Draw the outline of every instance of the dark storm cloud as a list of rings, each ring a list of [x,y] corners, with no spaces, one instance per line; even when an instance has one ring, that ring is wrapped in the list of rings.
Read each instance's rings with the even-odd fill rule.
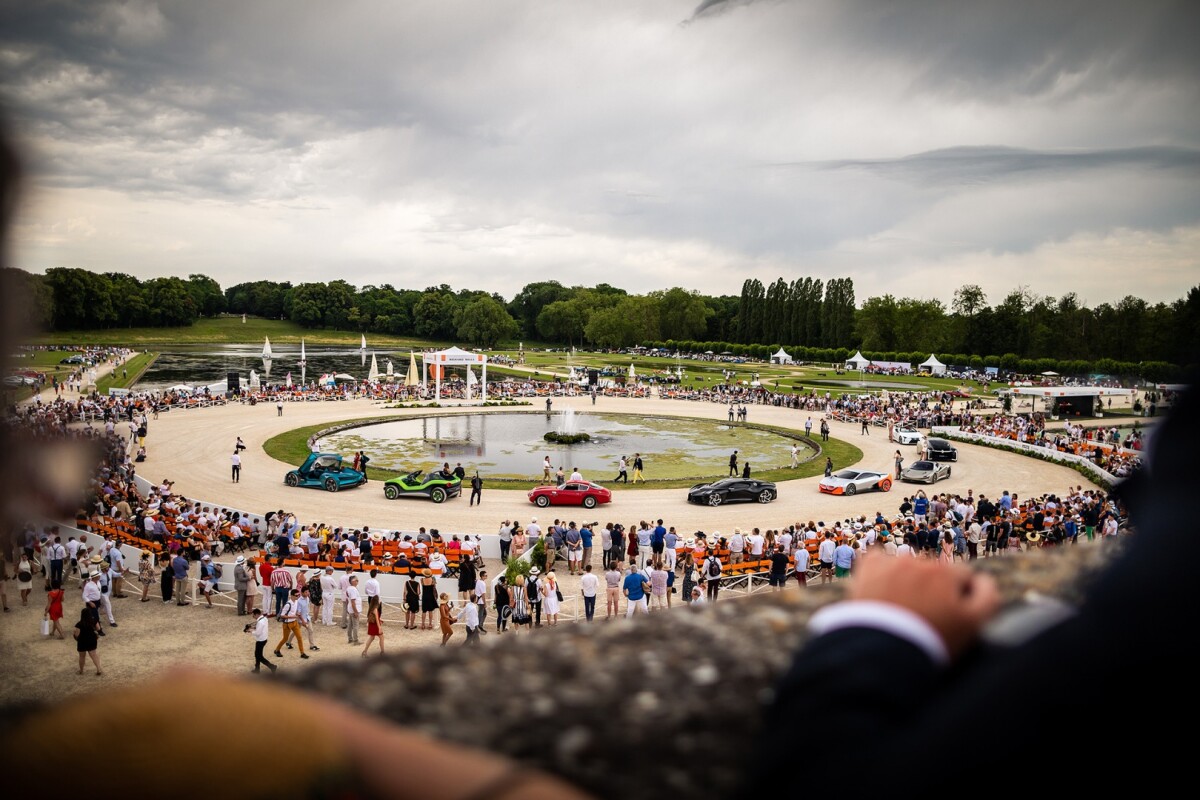
[[[1177,173],[1179,177],[1189,179],[1200,177],[1200,150],[1178,147],[1145,147],[1073,152],[1043,152],[1012,148],[979,146],[949,148],[892,159],[843,160],[808,166],[832,169],[859,170],[887,178],[907,181],[928,186],[948,186],[978,184],[995,181],[1016,180],[1026,177],[1041,179],[1051,176],[1063,176],[1109,169],[1162,170]]]
[[[555,269],[618,270],[634,291],[657,287],[671,276],[703,290],[734,291],[743,272],[829,269],[886,287],[899,260],[922,261],[961,251],[1018,252],[1122,228],[1160,232],[1200,222],[1196,185],[1200,58],[1193,43],[1199,3],[868,2],[856,0],[665,0],[661,3],[375,2],[65,0],[0,6],[0,90],[31,150],[33,181],[80,206],[35,224],[23,255],[33,268],[85,261],[104,244],[110,262],[139,258],[159,244],[120,226],[162,216],[168,252],[190,253],[192,271],[213,246],[233,252],[217,260],[236,277],[248,269],[295,278],[298,251],[321,279],[321,264],[357,265],[363,278],[382,282],[411,263],[452,265],[503,291]],[[55,231],[97,231],[87,242]],[[143,250],[119,252],[133,238]]]

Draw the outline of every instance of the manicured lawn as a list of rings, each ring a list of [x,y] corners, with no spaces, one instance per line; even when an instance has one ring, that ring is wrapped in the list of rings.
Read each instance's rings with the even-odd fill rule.
[[[66,345],[74,344],[123,345],[142,348],[155,345],[261,343],[266,336],[274,342],[298,344],[302,338],[310,345],[358,345],[361,334],[353,331],[330,331],[306,329],[292,322],[251,317],[243,324],[239,315],[198,320],[193,326],[169,328],[124,328],[44,333],[33,337],[32,342],[39,344]],[[429,346],[429,342],[403,337],[368,334],[368,345],[409,346],[418,348]]]
[[[123,365],[118,367],[112,372],[100,378],[97,382],[97,392],[105,396],[110,388],[127,388],[135,383],[157,357],[157,353],[149,352],[139,354],[130,359]]]
[[[831,458],[837,470],[858,462],[862,457],[861,449],[837,438],[824,443],[818,442],[822,447],[822,454],[801,464],[796,469],[784,468],[754,471],[753,477],[778,482],[814,476],[823,473],[826,455]],[[307,439],[318,431],[347,423],[364,423],[381,419],[393,420],[397,417],[366,417],[344,420],[333,420],[319,424],[297,428],[277,435],[267,440],[262,447],[268,455],[287,464],[299,466],[309,454]],[[606,481],[596,481],[619,492],[669,488],[687,488],[698,482],[694,477],[674,480],[653,480],[637,484],[611,484]],[[488,486],[497,489],[526,490],[536,485],[536,481],[488,478]],[[383,479],[402,476],[402,472],[371,466],[371,476]],[[793,429],[775,426],[753,425],[758,428],[793,434],[800,432],[803,428]],[[715,479],[725,476],[719,472],[706,479]]]

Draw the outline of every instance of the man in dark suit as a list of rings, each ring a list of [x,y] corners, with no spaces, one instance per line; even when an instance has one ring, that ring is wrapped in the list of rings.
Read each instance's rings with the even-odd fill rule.
[[[1191,723],[1198,696],[1190,631],[1195,630],[1192,582],[1197,540],[1194,505],[1196,453],[1200,451],[1200,394],[1192,389],[1156,432],[1146,466],[1118,488],[1137,528],[1127,547],[1092,583],[1083,602],[1067,617],[1024,626],[1024,637],[984,643],[984,626],[999,609],[999,594],[990,578],[962,568],[922,560],[877,558],[866,561],[843,603],[830,605],[812,617],[812,637],[782,681],[769,708],[755,769],[748,778],[749,790],[772,791],[764,764],[786,763],[797,739],[812,736],[877,760],[897,751],[923,754],[920,761],[879,762],[872,768],[823,771],[822,786],[832,780],[838,796],[931,796],[986,785],[988,795],[1098,788],[1128,774],[1142,792],[1153,794],[1185,783],[1194,751],[1191,736],[1180,733]],[[939,746],[937,758],[929,762],[925,742]]]

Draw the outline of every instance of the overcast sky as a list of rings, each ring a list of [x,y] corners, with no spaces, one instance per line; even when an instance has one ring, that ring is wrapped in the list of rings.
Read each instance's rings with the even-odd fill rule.
[[[852,0],[607,0],[603,2],[206,0],[0,3],[0,90],[30,173],[9,263],[33,271],[65,265],[151,277],[205,272],[225,285],[259,279],[482,288],[510,297],[529,281],[555,278],[568,285],[606,281],[637,293],[678,285],[714,294],[737,294],[744,278],[853,277],[858,300],[885,292],[950,300],[957,285],[978,282],[994,304],[1018,284],[1052,297],[1074,290],[1091,305],[1133,294],[1152,301],[1177,299],[1200,280],[1200,10],[1198,2],[993,2],[856,2]]]

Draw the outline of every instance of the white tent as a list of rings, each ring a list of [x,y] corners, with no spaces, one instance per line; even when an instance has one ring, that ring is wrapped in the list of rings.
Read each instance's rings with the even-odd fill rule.
[[[792,364],[794,359],[781,347],[778,351],[770,357],[770,362],[782,365],[785,364]]]
[[[871,362],[863,356],[861,351],[857,351],[856,354],[845,362],[847,368],[855,370],[864,370]]]
[[[921,363],[918,367],[927,369],[933,375],[940,375],[945,373],[946,365],[939,361],[934,354],[932,354],[926,361]]]
[[[423,384],[429,371],[428,367],[432,364],[435,383],[434,401],[440,403],[440,389],[445,369],[451,367],[477,365],[481,368],[480,384],[481,388],[481,399],[486,401],[487,375],[486,371],[488,356],[481,353],[472,353],[457,347],[452,347],[441,351],[430,351],[422,353],[422,363],[426,368],[422,370],[422,378]],[[469,383],[466,398],[470,399]]]

